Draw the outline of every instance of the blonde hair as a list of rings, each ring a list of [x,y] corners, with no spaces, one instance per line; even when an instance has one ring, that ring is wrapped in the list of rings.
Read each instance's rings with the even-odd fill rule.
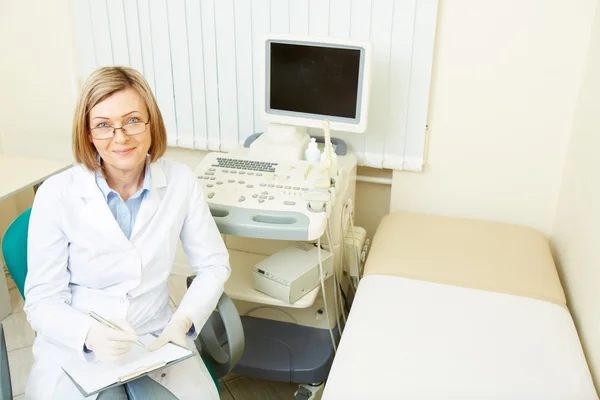
[[[129,88],[135,89],[143,99],[147,107],[149,115],[149,124],[151,132],[151,143],[148,153],[152,162],[160,158],[165,153],[167,145],[166,129],[159,107],[145,78],[137,70],[127,67],[117,66],[101,67],[89,75],[83,87],[76,106],[72,130],[73,150],[77,162],[83,164],[90,170],[96,172],[100,170],[101,165],[97,158],[97,152],[94,145],[89,139],[89,113],[94,106],[116,92]]]

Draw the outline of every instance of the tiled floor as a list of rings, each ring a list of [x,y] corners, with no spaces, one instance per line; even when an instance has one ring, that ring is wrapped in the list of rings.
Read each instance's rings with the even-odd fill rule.
[[[32,365],[32,358],[31,349],[35,336],[28,323],[23,308],[23,300],[14,284],[9,280],[9,284],[13,313],[2,321],[5,332],[14,399],[24,400],[25,385]],[[255,399],[266,400],[291,400],[295,398],[294,394],[297,388],[296,384],[266,381],[230,374],[220,381],[221,399],[230,400],[251,400]],[[181,300],[186,288],[184,276],[172,276],[169,283],[171,295],[172,306],[177,306]]]

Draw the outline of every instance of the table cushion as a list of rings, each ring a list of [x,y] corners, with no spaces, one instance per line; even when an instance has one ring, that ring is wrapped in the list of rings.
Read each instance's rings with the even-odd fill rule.
[[[534,298],[551,302],[566,307],[566,298],[552,256],[549,243],[545,235],[535,229],[504,223],[413,213],[399,212],[389,214],[383,218],[376,232],[365,266],[364,275],[382,274],[396,276]]]

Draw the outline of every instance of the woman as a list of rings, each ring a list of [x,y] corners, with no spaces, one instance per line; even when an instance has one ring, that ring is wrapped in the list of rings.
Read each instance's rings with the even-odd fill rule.
[[[130,351],[139,335],[161,334],[149,348],[155,350],[170,341],[194,349],[193,341],[215,307],[230,273],[228,253],[210,213],[201,188],[190,169],[177,163],[159,160],[166,150],[166,131],[160,111],[145,79],[133,69],[120,67],[106,67],[93,72],[84,86],[76,109],[73,127],[73,146],[77,163],[73,168],[47,180],[37,192],[31,214],[28,247],[28,273],[25,286],[25,312],[37,336],[33,348],[34,364],[27,384],[26,399],[75,399],[84,398],[61,368],[62,362],[72,357],[88,360],[112,361]],[[180,399],[218,399],[217,390],[200,357],[196,356],[150,376]],[[169,305],[168,280],[179,239],[188,259],[197,276],[174,314]],[[123,327],[123,333],[107,328],[90,317],[91,310]]]

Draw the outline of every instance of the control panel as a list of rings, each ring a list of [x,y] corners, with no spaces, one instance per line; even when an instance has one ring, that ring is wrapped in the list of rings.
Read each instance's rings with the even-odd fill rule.
[[[330,199],[328,188],[329,180],[324,178],[318,165],[303,161],[297,161],[289,163],[262,161],[242,156],[218,152],[208,153],[194,172],[196,177],[202,185],[209,207],[221,233],[255,238],[293,240],[315,240],[323,234],[327,223],[327,205]]]

